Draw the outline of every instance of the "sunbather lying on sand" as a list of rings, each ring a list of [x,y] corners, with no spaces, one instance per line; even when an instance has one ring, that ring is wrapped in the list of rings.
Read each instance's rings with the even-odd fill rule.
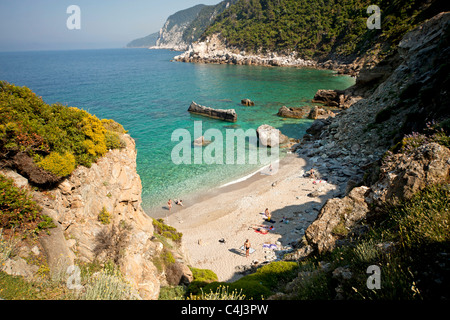
[[[266,234],[270,231],[274,230],[274,227],[272,226],[268,227],[270,226],[258,225],[260,226],[255,226],[249,227],[255,230],[255,232],[262,233],[262,234]]]

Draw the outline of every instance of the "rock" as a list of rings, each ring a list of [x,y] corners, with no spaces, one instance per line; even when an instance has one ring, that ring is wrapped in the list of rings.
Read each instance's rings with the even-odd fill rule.
[[[349,230],[365,217],[369,210],[368,204],[365,201],[365,195],[370,188],[363,186],[352,190],[349,195],[341,199],[335,198],[328,200],[321,210],[317,218],[307,229],[305,235],[308,244],[320,253],[332,250],[335,246],[336,242],[345,232]]]
[[[118,266],[124,277],[139,294],[142,299],[150,300],[159,298],[160,276],[158,270],[153,264],[153,256],[158,254],[158,245],[151,239],[154,231],[152,220],[143,210],[141,206],[142,201],[141,197],[142,187],[141,180],[136,170],[136,159],[137,155],[135,141],[126,133],[122,137],[126,145],[123,149],[110,151],[89,168],[80,166],[56,188],[46,192],[53,199],[52,204],[53,208],[45,207],[43,213],[51,217],[58,227],[50,230],[50,235],[45,235],[41,237],[40,241],[52,274],[56,273],[66,266],[74,264],[74,251],[78,260],[84,262],[91,262],[96,259],[103,264],[115,249],[120,253],[114,257]],[[110,224],[104,225],[100,222],[98,217],[104,206],[110,216]],[[111,236],[111,240],[104,250],[99,245],[102,237]],[[42,196],[37,199],[39,204],[48,197]]]
[[[280,108],[277,114],[278,116],[286,118],[292,118],[301,119],[305,117],[306,113],[304,108],[288,108],[285,106],[284,106]]]
[[[28,265],[25,260],[19,257],[15,257],[13,258],[7,259],[1,267],[0,270],[10,275],[15,276],[22,276],[30,280],[33,278],[37,271],[38,271],[39,267],[35,265]]]
[[[271,147],[275,147],[288,142],[289,138],[281,133],[280,130],[268,125],[261,125],[257,130],[257,135],[260,142],[263,146]]]
[[[381,168],[381,177],[371,188],[369,200],[379,202],[388,202],[396,203],[401,200],[410,199],[413,195],[427,186],[442,183],[448,181],[450,170],[450,150],[447,148],[436,143],[428,143],[415,149],[410,153],[393,155],[391,159],[385,159],[383,166]]]
[[[318,90],[315,95],[312,101],[314,103],[322,103],[327,106],[335,106],[333,107],[339,106],[340,99],[340,95],[344,93],[343,92],[339,90]]]
[[[325,120],[321,119],[316,119],[318,120],[314,121],[310,128],[307,129],[306,132],[314,136],[318,136],[322,131],[328,124],[329,123]]]
[[[255,106],[255,103],[249,99],[243,99],[242,101],[241,99],[241,104],[245,106]]]
[[[324,119],[330,117],[334,117],[335,115],[334,113],[328,110],[325,110],[316,106],[314,106],[310,111],[310,112],[307,117],[308,117],[308,119],[316,120],[317,119]]]
[[[212,118],[226,121],[235,122],[237,121],[237,115],[234,109],[215,109],[208,107],[203,106],[198,104],[194,102],[193,101],[188,109],[188,112],[201,115]]]
[[[332,277],[339,280],[347,280],[351,279],[353,275],[349,268],[343,267],[337,267],[332,273]]]
[[[211,142],[210,140],[206,140],[205,141],[204,136],[202,136],[198,138],[193,141],[194,146],[206,146],[210,144]]]
[[[28,185],[28,180],[24,177],[13,170],[7,169],[3,169],[5,170],[0,170],[0,173],[9,178],[13,179],[16,186],[20,188]]]
[[[39,237],[39,241],[42,247],[43,247],[44,253],[47,258],[47,262],[51,272],[51,276],[57,277],[61,272],[65,272],[69,266],[74,265],[75,255],[69,248],[66,243],[66,240],[63,233],[63,230],[59,224],[60,223],[55,223],[56,227],[51,229],[50,234]],[[43,213],[48,215],[45,208],[43,209]]]

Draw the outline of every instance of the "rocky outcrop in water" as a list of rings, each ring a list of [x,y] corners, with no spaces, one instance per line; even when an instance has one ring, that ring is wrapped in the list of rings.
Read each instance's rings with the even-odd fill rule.
[[[289,141],[288,137],[281,133],[281,131],[271,126],[267,125],[261,125],[256,131],[259,141],[263,146],[272,147],[276,147]]]
[[[188,109],[188,112],[216,119],[232,122],[236,122],[237,120],[237,115],[234,109],[216,109],[200,105],[194,102],[193,101]]]

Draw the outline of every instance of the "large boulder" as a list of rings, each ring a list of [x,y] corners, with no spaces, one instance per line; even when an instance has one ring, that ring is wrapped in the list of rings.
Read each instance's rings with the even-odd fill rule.
[[[305,118],[306,113],[304,108],[292,108],[294,107],[289,108],[285,106],[282,106],[279,110],[277,114],[278,116],[286,118],[295,118],[300,119]]]
[[[330,116],[333,117],[336,115],[332,111],[323,109],[316,106],[314,106],[310,111],[308,115],[308,119],[316,120],[317,119],[324,119],[330,117]]]
[[[281,131],[269,125],[261,125],[257,130],[257,136],[260,142],[263,146],[271,147],[275,147],[288,142],[289,138],[283,134],[282,135]]]
[[[341,101],[343,93],[342,91],[338,90],[318,90],[315,95],[312,101],[314,103],[322,103],[327,106],[331,106],[338,107]]]

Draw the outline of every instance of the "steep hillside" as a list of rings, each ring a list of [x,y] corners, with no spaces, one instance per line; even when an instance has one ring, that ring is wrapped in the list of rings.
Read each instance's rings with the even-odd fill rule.
[[[378,49],[387,54],[395,48],[395,44],[399,42],[402,36],[423,20],[432,16],[435,6],[443,9],[444,1],[405,0],[391,1],[381,1],[377,3],[381,10],[381,30],[369,30],[365,24],[369,15],[366,11],[371,2],[366,0],[326,1],[322,0],[312,1],[272,0],[263,1],[257,0],[244,1],[242,0],[229,8],[217,18],[214,24],[205,32],[203,39],[212,34],[219,33],[225,39],[227,46],[254,52],[261,51],[272,51],[289,53],[295,51],[303,58],[314,58],[325,59],[333,55],[341,58],[359,56],[366,51]]]
[[[185,50],[192,42],[197,41],[206,29],[214,20],[217,16],[238,0],[225,0],[215,5],[199,5],[177,12],[169,17],[160,31],[155,44],[148,47],[181,50]]]
[[[344,72],[354,75],[365,65],[372,66],[389,57],[395,50],[396,46],[405,33],[423,21],[448,8],[450,3],[442,0],[413,0],[381,1],[377,3],[381,11],[381,29],[368,29],[367,22],[369,15],[367,9],[371,2],[364,0],[347,0],[343,1],[327,0],[302,1],[286,0],[240,0],[220,14],[200,38],[179,60],[190,61],[249,64],[264,64],[271,65],[270,59],[279,55],[290,62],[275,62],[275,65],[303,65],[305,60],[315,62],[307,64],[337,69],[338,65],[356,63]],[[258,61],[253,56],[259,57],[269,63]],[[254,61],[244,62],[246,57],[250,58]],[[209,45],[212,40],[215,45]],[[207,51],[202,49],[208,46]]]
[[[168,17],[164,25],[161,29],[155,47],[159,48],[172,49],[179,49],[184,50],[187,45],[183,39],[183,33],[192,21],[196,18],[198,14],[205,5],[196,5],[196,6],[183,10],[179,11]]]
[[[125,46],[128,48],[148,48],[156,45],[157,40],[159,36],[159,32],[157,32],[149,35],[145,37],[136,39],[130,42]]]

